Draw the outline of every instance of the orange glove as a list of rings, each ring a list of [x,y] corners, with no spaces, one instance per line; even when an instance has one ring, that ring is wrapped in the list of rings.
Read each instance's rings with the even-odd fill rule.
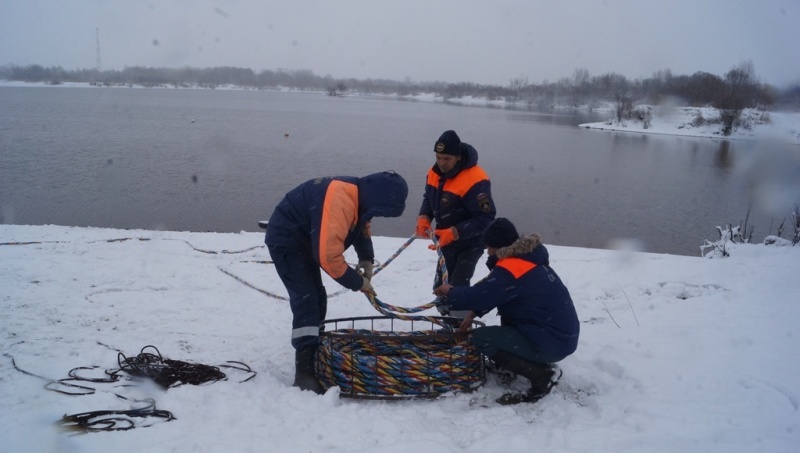
[[[419,237],[430,238],[430,232],[432,229],[430,220],[425,216],[419,216],[417,219],[417,223],[415,233]]]
[[[436,229],[435,232],[438,242],[440,248],[446,246],[454,241],[458,239],[458,235],[457,231],[455,227],[444,229]],[[434,244],[428,246],[429,249],[434,250],[437,248]]]

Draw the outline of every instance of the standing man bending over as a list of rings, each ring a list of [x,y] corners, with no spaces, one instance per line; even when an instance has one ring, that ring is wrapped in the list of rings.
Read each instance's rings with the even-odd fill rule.
[[[320,324],[325,319],[327,308],[327,294],[322,282],[320,268],[338,283],[354,291],[374,292],[370,282],[373,272],[374,251],[370,231],[370,220],[374,217],[399,217],[403,213],[408,192],[407,182],[398,174],[388,171],[359,178],[347,176],[317,178],[303,183],[287,193],[275,209],[269,220],[265,241],[277,272],[288,292],[293,318],[291,343],[295,350],[295,379],[292,386],[322,394],[324,390],[316,377],[315,358],[320,332]],[[359,260],[358,271],[348,266],[343,254],[352,244]]]

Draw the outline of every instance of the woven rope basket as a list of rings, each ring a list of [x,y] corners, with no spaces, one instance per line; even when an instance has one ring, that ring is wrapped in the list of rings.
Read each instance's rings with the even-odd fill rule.
[[[470,392],[485,383],[486,373],[482,357],[470,343],[471,333],[451,332],[429,320],[403,320],[395,318],[378,316],[330,320],[323,323],[325,329],[322,333],[316,359],[317,372],[320,382],[326,387],[339,386],[340,396],[377,399],[416,398],[433,398],[449,392]],[[473,321],[473,327],[483,326],[481,322]],[[449,318],[434,318],[442,321]]]

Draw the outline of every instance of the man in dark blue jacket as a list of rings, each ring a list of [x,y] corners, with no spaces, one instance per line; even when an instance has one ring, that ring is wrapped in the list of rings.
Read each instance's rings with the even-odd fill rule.
[[[496,401],[502,404],[515,404],[521,402],[534,402],[547,395],[558,378],[552,365],[576,351],[579,335],[579,322],[569,291],[549,264],[549,255],[538,233],[520,237],[512,223],[504,218],[496,218],[481,236],[489,257],[487,264],[491,270],[488,276],[471,287],[455,287],[445,284],[435,289],[435,295],[447,295],[447,302],[452,308],[472,311],[460,326],[463,331],[470,325],[475,316],[482,316],[496,307],[501,320],[501,325],[478,328],[472,332],[472,341],[478,351],[493,360],[497,366],[528,378],[532,384],[530,390],[524,394],[507,394]]]
[[[399,217],[403,213],[408,192],[407,182],[398,174],[390,171],[368,175],[362,178],[346,176],[317,178],[304,183],[287,193],[275,209],[269,220],[265,241],[277,271],[288,292],[293,317],[292,344],[295,349],[295,386],[321,394],[324,390],[316,378],[315,361],[321,322],[325,319],[327,308],[327,294],[322,282],[320,268],[338,283],[354,291],[374,292],[370,282],[373,272],[374,252],[369,228],[372,217]],[[358,257],[357,271],[346,264],[344,252],[352,245]]]
[[[481,235],[484,230],[495,217],[496,211],[491,194],[491,185],[488,175],[478,164],[478,153],[472,145],[462,142],[454,131],[448,130],[441,135],[434,146],[436,162],[428,172],[424,194],[417,220],[416,236],[429,238],[431,231],[435,234],[444,259],[449,283],[455,286],[468,286],[473,275],[477,262],[483,254]],[[441,307],[442,314],[463,318],[468,312],[448,311]],[[442,269],[437,268],[434,286],[442,284]],[[435,230],[432,230],[431,221],[435,221]]]

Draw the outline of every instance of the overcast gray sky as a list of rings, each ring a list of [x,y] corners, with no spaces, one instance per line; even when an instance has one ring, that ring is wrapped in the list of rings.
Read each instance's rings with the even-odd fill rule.
[[[532,84],[572,77],[576,68],[586,68],[592,76],[614,71],[630,78],[649,77],[659,69],[670,69],[675,75],[689,75],[700,70],[722,76],[741,61],[752,60],[759,80],[779,86],[800,81],[800,1],[796,0],[424,0],[284,0],[0,0],[0,64],[59,66],[69,69],[97,67],[96,37],[98,28],[102,69],[121,69],[126,66],[191,67],[231,66],[264,69],[309,69],[322,76],[424,81],[466,82],[507,85],[512,78],[527,78]]]

